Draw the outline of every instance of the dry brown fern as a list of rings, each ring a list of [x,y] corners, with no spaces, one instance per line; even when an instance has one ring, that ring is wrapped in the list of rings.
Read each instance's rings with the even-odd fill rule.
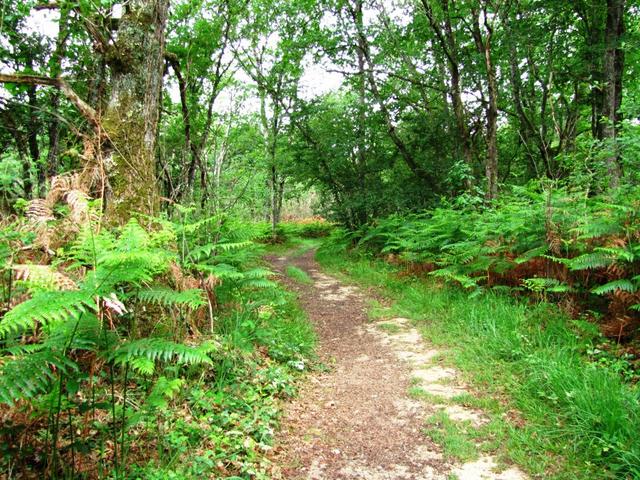
[[[75,281],[69,277],[55,270],[50,265],[30,264],[16,264],[11,267],[15,272],[15,276],[16,280],[29,281],[52,288],[59,290],[77,290],[78,287]]]

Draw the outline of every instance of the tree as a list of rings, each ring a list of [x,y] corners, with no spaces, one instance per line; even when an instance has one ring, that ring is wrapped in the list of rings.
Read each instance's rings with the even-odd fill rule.
[[[97,111],[78,95],[64,78],[55,78],[24,73],[0,75],[0,83],[24,84],[30,86],[45,85],[57,88],[77,109],[93,128],[93,140],[85,152],[85,172],[94,179],[102,171],[106,171],[111,191],[110,197],[105,196],[107,183],[103,181],[101,191],[110,218],[116,222],[125,222],[133,211],[149,214],[157,212],[159,199],[157,192],[155,170],[155,151],[164,66],[165,44],[165,32],[168,10],[168,0],[138,0],[127,4],[122,17],[114,20],[117,32],[113,37],[105,31],[90,29],[98,50],[105,55],[110,74],[110,94],[104,113]]]
[[[235,51],[236,58],[245,73],[255,82],[259,103],[259,116],[268,173],[267,183],[270,193],[268,213],[274,239],[281,215],[286,179],[282,164],[278,158],[279,147],[287,120],[287,116],[297,98],[298,83],[302,74],[302,61],[305,53],[306,33],[313,23],[308,9],[298,8],[295,2],[290,3],[276,4],[269,0],[253,2],[243,27],[243,32],[250,43],[248,47],[238,47]]]
[[[208,194],[207,176],[208,166],[204,154],[208,144],[215,118],[214,105],[223,89],[230,83],[231,73],[234,67],[233,57],[229,54],[231,44],[235,41],[237,22],[243,8],[239,1],[228,0],[221,2],[199,1],[187,2],[179,6],[171,21],[167,60],[174,72],[180,94],[180,108],[184,133],[181,171],[174,195],[177,202],[192,194],[196,171],[200,172],[201,205],[205,204]],[[207,13],[213,9],[216,13],[212,20]]]

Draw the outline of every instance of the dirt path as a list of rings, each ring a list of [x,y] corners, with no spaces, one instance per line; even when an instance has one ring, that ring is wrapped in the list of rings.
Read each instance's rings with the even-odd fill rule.
[[[482,413],[446,401],[468,391],[457,380],[455,371],[436,364],[441,353],[425,344],[418,332],[407,319],[397,318],[371,324],[367,317],[366,298],[362,292],[322,273],[313,258],[314,251],[300,256],[271,258],[274,269],[283,273],[288,265],[293,265],[307,272],[314,282],[310,286],[291,281],[283,274],[283,281],[299,294],[301,304],[316,327],[319,337],[319,353],[322,360],[329,368],[328,372],[314,375],[302,388],[299,397],[287,406],[272,460],[278,465],[283,479],[330,480],[346,479],[379,480],[424,480],[457,478],[461,480],[519,480],[527,477],[515,467],[499,472],[494,458],[487,456],[466,464],[456,465],[445,459],[439,446],[430,441],[424,433],[425,419],[439,411],[445,411],[450,419],[477,427],[487,421]],[[412,386],[419,386],[430,400],[416,400],[407,394]]]

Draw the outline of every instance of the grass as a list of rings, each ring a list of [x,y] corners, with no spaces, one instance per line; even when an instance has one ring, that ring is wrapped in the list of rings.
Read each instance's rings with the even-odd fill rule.
[[[380,323],[376,325],[379,329],[391,334],[395,334],[400,332],[402,328],[398,325],[393,323]]]
[[[309,251],[318,247],[322,244],[322,239],[312,238],[287,237],[285,241],[281,243],[266,244],[263,246],[265,253],[273,255],[280,255],[287,254],[292,257],[298,257]]]
[[[287,276],[300,283],[307,284],[313,284],[312,280],[307,273],[303,270],[299,268],[289,264],[286,268],[286,272]]]
[[[593,325],[566,318],[555,306],[542,303],[534,305],[518,301],[501,294],[489,293],[471,299],[464,291],[431,281],[399,276],[395,268],[383,262],[362,257],[342,254],[329,246],[320,249],[317,257],[321,264],[336,274],[369,287],[376,287],[392,304],[385,314],[411,318],[427,340],[451,353],[446,360],[462,372],[466,381],[487,394],[480,402],[491,406],[490,415],[494,437],[504,439],[495,447],[502,459],[517,463],[531,474],[540,478],[570,479],[616,478],[623,479],[640,478],[640,398],[638,388],[625,383],[620,375],[611,369],[587,360],[586,353],[602,341]],[[443,426],[438,435],[454,435]],[[506,417],[520,420],[498,422],[493,420]],[[420,396],[420,389],[414,387],[411,393]],[[382,316],[379,307],[374,316]]]
[[[468,424],[452,421],[445,412],[440,412],[427,419],[425,433],[432,440],[443,448],[444,456],[448,459],[463,462],[474,460],[478,458],[478,452],[474,441],[470,432],[471,428]]]

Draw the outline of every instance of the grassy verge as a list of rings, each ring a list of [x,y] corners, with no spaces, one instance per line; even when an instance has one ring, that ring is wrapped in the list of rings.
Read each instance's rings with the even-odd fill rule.
[[[319,250],[317,258],[324,267],[366,286],[374,287],[391,302],[391,307],[373,306],[372,313],[377,316],[404,316],[412,319],[427,339],[449,353],[444,360],[459,369],[480,394],[478,399],[465,401],[481,403],[490,416],[490,441],[483,448],[500,456],[502,460],[516,462],[536,478],[577,479],[610,478],[640,478],[640,406],[638,388],[625,383],[619,373],[609,366],[587,361],[587,354],[603,340],[591,324],[566,318],[552,305],[520,302],[503,295],[489,293],[472,299],[465,292],[427,280],[399,276],[395,268],[383,262],[362,257],[345,255],[329,245]],[[434,418],[426,428],[430,436],[447,444],[452,457],[467,458],[471,455],[467,432],[456,430],[446,419]]]

